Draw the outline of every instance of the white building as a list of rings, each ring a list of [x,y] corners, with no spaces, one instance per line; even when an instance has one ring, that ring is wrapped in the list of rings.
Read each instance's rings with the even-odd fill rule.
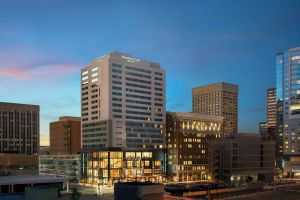
[[[82,125],[82,147],[85,149],[93,149],[111,147],[134,148],[164,148],[165,108],[165,71],[161,69],[159,64],[147,61],[143,61],[126,54],[116,52],[112,52],[93,61],[91,65],[81,70],[81,103]]]

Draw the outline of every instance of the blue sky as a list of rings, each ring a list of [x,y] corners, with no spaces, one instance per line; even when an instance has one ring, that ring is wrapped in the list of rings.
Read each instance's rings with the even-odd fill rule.
[[[0,8],[0,101],[39,104],[41,108],[41,132],[42,144],[47,143],[49,122],[56,120],[63,115],[80,115],[80,86],[79,71],[94,59],[110,51],[115,50],[128,53],[135,57],[160,63],[167,73],[167,111],[191,111],[191,87],[222,81],[234,83],[239,85],[239,132],[258,132],[258,122],[266,120],[266,89],[275,86],[275,54],[291,47],[300,46],[300,1],[284,0],[279,1],[259,0],[190,0],[186,1],[172,0],[130,0],[126,1],[104,0],[35,0],[18,1],[12,0],[1,0]]]

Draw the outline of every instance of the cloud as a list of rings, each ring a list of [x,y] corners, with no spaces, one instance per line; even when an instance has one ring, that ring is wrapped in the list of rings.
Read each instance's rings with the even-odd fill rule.
[[[17,79],[38,79],[42,78],[44,79],[48,77],[53,78],[64,75],[77,72],[78,73],[82,65],[75,63],[66,58],[61,58],[54,54],[50,54],[42,50],[36,49],[25,45],[19,44],[15,44],[11,45],[5,46],[0,46],[0,75],[1,77]],[[1,28],[0,33],[1,35]]]
[[[0,76],[10,78],[24,79],[28,79],[45,78],[45,76],[49,75],[54,76],[63,75],[71,73],[78,72],[80,66],[75,64],[57,63],[53,64],[48,64],[36,66],[22,67],[12,67],[14,68],[0,66]]]

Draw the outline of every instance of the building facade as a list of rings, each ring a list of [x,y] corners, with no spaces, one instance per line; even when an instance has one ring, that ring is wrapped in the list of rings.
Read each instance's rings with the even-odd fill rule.
[[[33,155],[15,154],[3,153],[5,154],[0,153],[0,177],[4,175],[37,175],[38,173],[38,155]]]
[[[39,133],[40,129],[39,124],[39,106],[37,105],[20,104],[0,102],[0,153],[13,153],[30,155],[34,155],[38,153],[39,149]]]
[[[215,140],[210,143],[209,154],[209,161],[210,171],[212,175],[212,179],[215,181],[224,181],[227,183],[234,183],[257,182],[273,182],[275,173],[275,142],[270,140],[264,140],[257,134],[249,134],[239,133],[225,136],[219,140]]]
[[[50,154],[56,154],[66,155],[75,154],[79,153],[79,152],[81,148],[81,118],[79,117],[73,117],[65,116],[59,118],[59,121],[51,122],[50,125]]]
[[[238,127],[238,86],[236,85],[222,82],[218,83],[192,88],[193,109],[192,107],[194,113],[202,114],[206,115],[225,116],[224,123],[223,132],[226,134],[237,133]]]
[[[138,59],[126,54],[116,52],[112,52],[97,59],[89,66],[81,70],[81,104],[82,126],[82,147],[85,149],[93,149],[110,147],[129,148],[163,148],[165,143],[164,141],[165,119],[165,71],[161,69],[159,64]]]
[[[300,174],[300,111],[300,76],[298,75],[300,71],[300,47],[296,47],[288,50],[284,52],[277,54],[276,59],[277,63],[277,99],[282,99],[283,133],[283,163],[284,175],[294,176],[299,176]]]
[[[275,129],[276,127],[276,88],[271,88],[267,89],[267,120],[268,128],[272,128]]]
[[[265,135],[268,133],[268,126],[267,122],[260,122],[259,125],[259,133],[263,138],[264,136]]]
[[[166,151],[163,149],[134,149],[108,148],[103,149],[93,150],[83,150],[82,155],[82,171],[83,179],[88,183],[93,184],[104,185],[108,184],[110,185],[115,182],[124,181],[139,181],[146,182],[144,181],[160,182],[164,180],[166,175],[167,170],[166,161]]]
[[[80,167],[81,161],[81,156],[79,155],[40,155],[38,160],[39,164],[39,174],[41,175],[54,176],[61,176],[72,182],[75,182],[80,180],[81,176],[81,165]]]
[[[168,174],[173,181],[200,181],[209,179],[208,162],[208,143],[211,138],[220,138],[222,133],[222,126],[224,117],[220,116],[213,116],[191,113],[185,113],[176,112],[172,113],[167,113],[166,130],[166,145],[168,152]]]

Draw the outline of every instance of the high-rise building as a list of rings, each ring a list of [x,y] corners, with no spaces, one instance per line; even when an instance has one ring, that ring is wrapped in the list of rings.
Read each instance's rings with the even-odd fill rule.
[[[277,116],[277,112],[276,93],[276,88],[271,88],[267,89],[267,122],[260,122],[259,125],[259,132],[261,136],[264,140],[276,140],[276,132]]]
[[[223,130],[224,134],[237,133],[238,125],[238,86],[236,85],[222,82],[218,83],[192,88],[193,104],[193,112],[199,114],[210,115],[223,116],[225,117]]]
[[[208,165],[208,146],[210,138],[220,138],[222,134],[222,126],[224,117],[220,116],[202,115],[203,114],[187,113],[175,112],[173,113],[167,113],[166,122],[166,145],[168,152],[168,162],[169,176],[175,181],[198,181],[209,180]]]
[[[269,88],[267,91],[267,122],[268,128],[275,128],[276,126],[276,88]]]
[[[51,122],[50,125],[50,154],[56,154],[65,155],[76,154],[80,151],[81,147],[81,118],[79,117],[74,117],[64,116],[59,118],[59,121]]]
[[[260,122],[259,125],[259,134],[262,135],[260,136],[264,138],[268,133],[268,126],[267,122]]]
[[[93,149],[111,147],[134,148],[164,148],[165,112],[165,71],[161,69],[159,64],[138,59],[126,54],[116,52],[112,52],[95,60],[88,67],[81,69],[81,104],[82,126],[82,147],[85,149]]]
[[[278,110],[278,115],[282,114],[282,133],[278,132],[277,134],[282,134],[283,158],[283,162],[284,174],[288,174],[293,176],[300,176],[300,166],[300,79],[299,75],[300,71],[300,47],[295,47],[281,53],[277,54],[276,59],[277,77],[276,81],[277,97],[277,101],[279,105]],[[281,103],[282,109],[279,108]]]
[[[0,153],[16,153],[21,154],[34,155],[38,153],[39,149],[39,106],[35,105],[21,104],[0,102],[0,149]]]

